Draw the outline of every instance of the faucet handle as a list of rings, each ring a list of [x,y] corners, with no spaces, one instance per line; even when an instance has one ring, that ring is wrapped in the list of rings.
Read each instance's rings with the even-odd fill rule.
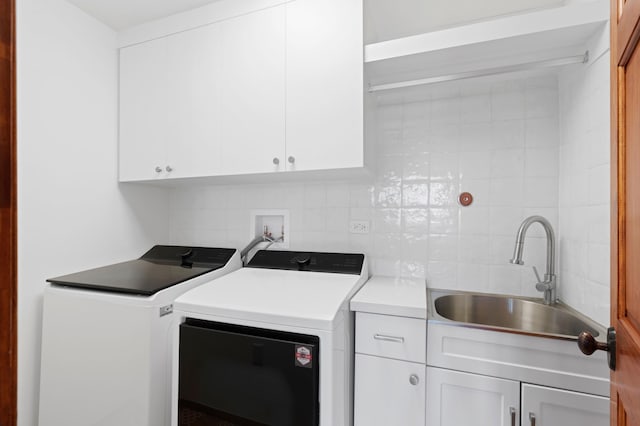
[[[543,282],[539,275],[539,274],[536,267],[534,266],[532,266],[532,268],[537,279],[538,283],[542,283]]]

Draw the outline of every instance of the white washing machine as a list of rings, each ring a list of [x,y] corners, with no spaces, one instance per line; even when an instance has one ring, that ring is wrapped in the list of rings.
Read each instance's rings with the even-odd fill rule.
[[[180,343],[174,346],[172,401],[172,426],[223,425],[228,426],[254,424],[281,426],[347,426],[352,424],[352,379],[354,328],[353,314],[349,310],[349,300],[368,279],[367,261],[363,254],[318,253],[262,250],[256,253],[246,267],[185,293],[175,301],[175,315],[174,339]]]
[[[39,416],[39,426],[164,426],[170,423],[170,408],[173,302],[181,293],[242,267],[236,249],[169,246],[157,245],[138,259],[81,272],[48,280],[44,295]]]

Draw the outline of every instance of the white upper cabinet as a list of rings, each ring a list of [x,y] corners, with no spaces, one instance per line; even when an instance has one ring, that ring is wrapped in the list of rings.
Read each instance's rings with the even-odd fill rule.
[[[313,170],[331,168],[363,167],[363,11],[362,0],[297,0],[287,4],[287,34],[286,153],[293,161],[287,163],[289,170]]]
[[[220,99],[224,101],[221,110],[221,125],[220,154],[224,160],[219,173],[225,175],[259,173],[282,170],[284,166],[285,114],[285,6],[279,6],[236,18],[220,23],[224,33],[223,48],[221,57],[222,70]],[[274,164],[274,159],[278,159],[279,165]]]
[[[120,181],[258,174],[276,172],[355,168],[363,168],[363,53],[362,0],[295,0],[223,17],[211,23],[121,48],[120,147]]]
[[[119,175],[121,181],[147,180],[166,176],[166,145],[167,137],[166,126],[168,115],[166,93],[164,89],[167,83],[166,56],[166,39],[159,39],[120,50],[120,124]]]
[[[167,151],[168,161],[172,168],[172,177],[202,176],[220,170],[222,106],[220,94],[222,81],[221,53],[223,32],[220,25],[209,25],[198,29],[184,32],[166,38],[167,46],[167,59],[165,67],[168,71],[168,81],[166,86],[167,96],[166,106],[168,111],[167,124]]]

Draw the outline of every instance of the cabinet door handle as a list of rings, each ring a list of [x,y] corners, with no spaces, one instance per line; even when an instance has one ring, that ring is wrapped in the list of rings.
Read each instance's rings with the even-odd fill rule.
[[[155,167],[155,172],[158,173],[162,172],[162,168],[158,166]]]
[[[172,172],[173,170],[171,166],[167,165],[165,169],[167,172]]]
[[[387,335],[375,334],[373,339],[379,340],[393,342],[397,343],[401,343],[405,342],[403,337],[391,336]]]
[[[274,157],[272,161],[274,165],[279,165],[280,160],[279,159],[278,157]]]
[[[531,426],[535,426],[536,424],[536,418],[534,414],[535,413],[529,413],[529,417],[530,423]]]
[[[288,161],[290,164],[294,164],[295,162],[295,157],[291,156],[288,157]]]
[[[411,374],[409,378],[409,380],[410,384],[415,386],[416,385],[418,384],[420,380],[419,381],[419,376],[415,374]]]
[[[510,407],[510,414],[511,422],[511,426],[516,426],[516,410],[514,407]]]

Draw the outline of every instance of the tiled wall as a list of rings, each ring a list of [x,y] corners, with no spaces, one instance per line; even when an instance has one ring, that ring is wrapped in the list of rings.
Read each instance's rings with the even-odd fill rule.
[[[289,209],[291,219],[290,244],[293,249],[366,251],[372,261],[372,272],[378,274],[426,277],[430,286],[537,295],[532,269],[508,264],[519,223],[530,214],[543,214],[558,228],[558,96],[557,77],[552,76],[493,81],[477,81],[384,95],[377,102],[375,171],[371,180],[356,182],[330,182],[214,186],[172,190],[170,230],[172,242],[242,247],[249,241],[250,209]],[[533,225],[524,253],[525,263],[544,269],[545,243],[542,231]],[[371,220],[371,232],[365,235],[349,234],[349,220]],[[462,190],[471,192],[475,200],[470,207],[461,207],[456,200]]]
[[[599,57],[593,56],[590,65],[562,73],[559,86],[561,134],[560,157],[560,192],[559,205],[561,237],[560,246],[560,272],[562,279],[561,295],[569,304],[603,324],[609,324],[610,258],[609,226],[610,220],[610,154],[609,150],[610,128],[609,65],[610,57],[608,49]],[[608,30],[604,29],[601,37],[608,43]]]

